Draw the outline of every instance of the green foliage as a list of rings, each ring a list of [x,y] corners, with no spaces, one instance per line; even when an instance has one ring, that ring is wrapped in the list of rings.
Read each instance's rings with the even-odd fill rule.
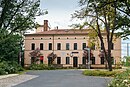
[[[129,87],[130,85],[130,70],[126,70],[125,72],[118,74],[116,76],[108,85],[108,87]]]
[[[124,65],[126,66],[130,66],[130,57],[125,57],[126,61]]]
[[[35,17],[38,16],[43,15],[47,13],[46,11],[43,11],[39,8],[40,4],[40,0],[0,0],[0,60],[3,61],[18,61],[18,55],[22,47],[23,46],[19,46],[22,45],[22,35],[27,31],[25,30],[34,29],[37,25],[37,23],[35,23]]]
[[[109,71],[97,70],[86,70],[82,72],[84,73],[83,74],[87,76],[104,76],[102,77],[106,76],[104,77],[108,76],[106,77],[112,77],[116,75],[116,74],[120,72],[114,71]]]
[[[53,65],[49,65],[49,66],[45,64],[34,64],[36,63],[32,64],[31,65],[29,68],[31,70],[54,70],[55,68]]]
[[[5,61],[18,61],[18,55],[20,47],[19,41],[21,37],[18,35],[9,35],[11,36],[5,39],[0,41],[0,50],[1,48],[0,53],[0,60]]]
[[[7,74],[17,73],[24,70],[22,67],[15,62],[6,62],[4,61],[0,63],[0,75]]]

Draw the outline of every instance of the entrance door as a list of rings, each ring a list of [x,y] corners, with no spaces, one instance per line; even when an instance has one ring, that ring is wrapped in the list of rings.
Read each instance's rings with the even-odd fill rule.
[[[73,67],[77,67],[78,65],[78,57],[73,57]]]

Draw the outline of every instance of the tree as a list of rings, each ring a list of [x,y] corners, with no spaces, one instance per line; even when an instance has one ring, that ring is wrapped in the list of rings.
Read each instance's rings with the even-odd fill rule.
[[[19,45],[21,44],[17,43],[21,41],[19,41],[21,37],[18,35],[9,35],[11,36],[6,39],[0,41],[0,61],[4,61],[2,60],[7,61],[18,61],[18,54],[20,47]]]
[[[40,3],[40,0],[0,0],[0,46],[1,44],[0,49],[1,49],[0,52],[1,53],[0,58],[2,60],[7,60],[7,57],[10,57],[11,57],[10,54],[13,55],[15,55],[15,60],[16,58],[16,54],[18,57],[18,51],[20,44],[19,45],[22,34],[21,36],[21,32],[25,32],[27,30],[35,28],[37,23],[35,23],[35,17],[38,16],[43,15],[47,13],[46,11],[42,11],[39,7]],[[8,56],[6,57],[4,55]]]
[[[73,14],[73,18],[78,18],[84,20],[83,24],[75,25],[78,26],[81,28],[87,27],[93,29],[97,34],[98,38],[99,38],[102,45],[103,50],[105,55],[106,61],[107,59],[109,71],[112,71],[112,65],[111,50],[112,46],[111,48],[113,42],[113,38],[115,38],[114,34],[116,30],[118,30],[120,28],[125,26],[126,25],[122,23],[121,20],[123,20],[123,17],[119,9],[122,9],[123,7],[119,5],[124,2],[120,2],[120,0],[80,0],[80,5],[82,8],[81,10],[77,11]],[[103,35],[104,37],[103,33],[107,34],[106,35],[107,43],[107,48],[105,48],[104,44]],[[125,14],[127,15],[128,14],[124,12],[124,14]],[[120,22],[119,20],[120,17]],[[127,19],[129,20],[128,17]]]
[[[40,59],[38,58],[42,55],[39,48],[37,48],[37,49],[29,53],[31,54],[29,56],[33,58],[32,60],[34,64],[35,63]]]

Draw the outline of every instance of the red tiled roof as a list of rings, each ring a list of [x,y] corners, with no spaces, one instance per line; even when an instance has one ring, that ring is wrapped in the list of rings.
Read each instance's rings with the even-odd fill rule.
[[[85,34],[89,33],[87,32],[91,30],[87,29],[81,29],[83,30],[77,29],[54,29],[56,30],[51,30],[40,32],[35,33],[31,34],[27,34],[24,36],[29,35],[50,35],[57,34],[55,35],[61,34],[65,35],[66,34]]]

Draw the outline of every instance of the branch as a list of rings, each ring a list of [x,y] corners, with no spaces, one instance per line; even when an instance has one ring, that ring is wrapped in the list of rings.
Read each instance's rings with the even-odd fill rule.
[[[97,18],[105,24],[104,20],[98,17],[91,15],[85,15],[88,16]]]
[[[116,22],[116,3],[114,3],[114,22],[113,26],[114,28],[112,30],[110,41],[112,44],[113,35],[115,30]]]
[[[128,5],[126,0],[125,1],[125,3],[129,12],[127,13],[130,13],[130,9]]]
[[[4,7],[3,7],[0,19],[0,28],[1,28],[5,18],[5,14],[7,10],[8,4],[11,2],[7,0],[5,0],[5,2],[3,2],[4,4],[5,3]],[[2,0],[1,2],[2,3]]]
[[[130,17],[130,14],[126,12],[125,11],[118,8],[117,7],[118,10],[124,13]]]
[[[96,28],[93,27],[95,26],[93,26],[87,22],[86,22],[88,26],[89,24],[90,28],[91,26],[93,30],[94,29],[94,30],[98,35],[98,30],[97,32]]]
[[[6,27],[5,25],[5,29],[9,26],[12,20],[18,11],[20,7],[20,6],[24,4],[25,0],[23,0],[23,2],[17,6],[17,8],[14,13],[11,17],[9,22],[8,23]]]

